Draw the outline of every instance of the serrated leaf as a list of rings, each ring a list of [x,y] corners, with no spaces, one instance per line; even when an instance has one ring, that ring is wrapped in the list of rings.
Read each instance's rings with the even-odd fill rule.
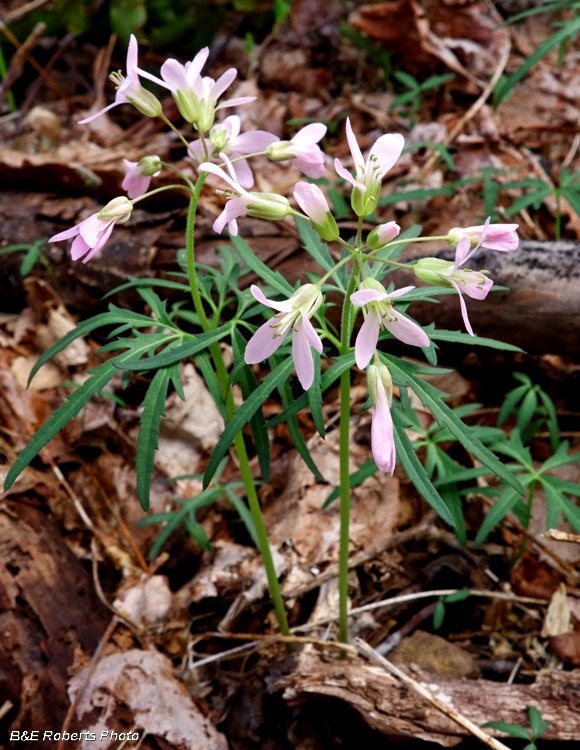
[[[152,318],[125,311],[111,304],[108,312],[97,315],[83,322],[56,342],[45,352],[40,357],[32,369],[28,381],[28,385],[32,381],[33,377],[44,364],[78,338],[91,332],[99,328],[110,325],[121,324],[126,327],[134,326],[137,327],[151,326],[154,322]]]
[[[290,296],[294,293],[294,289],[283,277],[279,272],[275,272],[270,269],[261,261],[257,257],[239,235],[234,237],[230,235],[232,243],[248,267],[253,271],[264,281],[277,290],[286,297]]]
[[[477,534],[473,543],[476,548],[483,542],[491,531],[516,505],[520,499],[518,492],[511,487],[506,487],[502,492],[499,498],[490,509]]]
[[[294,364],[292,358],[288,358],[266,376],[258,387],[240,407],[227,425],[211,455],[204,476],[204,488],[209,484],[221,460],[232,443],[235,437],[242,428],[251,418],[256,411],[264,402],[273,390],[283,383],[290,375]]]
[[[231,325],[225,325],[218,328],[201,334],[194,339],[174,348],[166,348],[160,354],[151,356],[144,359],[134,359],[129,361],[125,361],[119,364],[120,369],[128,369],[134,371],[145,371],[165,367],[179,361],[192,356],[206,349],[212,344],[218,341],[227,335],[231,329]]]
[[[409,479],[414,485],[423,498],[429,503],[441,518],[454,528],[455,523],[451,513],[429,478],[424,468],[420,462],[406,433],[399,410],[396,406],[391,411],[394,427],[394,435],[397,454],[397,458],[401,461]]]
[[[520,495],[524,495],[524,490],[519,481],[506,466],[477,439],[472,432],[441,399],[438,390],[425,381],[413,375],[406,375],[409,384],[425,406],[429,408],[439,423],[449,429],[462,444],[469,453],[471,453],[489,468],[493,472],[513,487]]]
[[[516,404],[524,395],[528,389],[527,385],[523,385],[516,388],[507,394],[505,398],[499,413],[497,422],[498,426],[502,425],[513,410]]]
[[[522,352],[521,348],[514,345],[479,336],[472,336],[466,333],[458,331],[447,331],[436,329],[432,333],[427,330],[428,335],[432,340],[439,341],[443,341],[455,343],[463,343],[471,345],[475,345],[507,351]]]
[[[139,500],[144,511],[149,511],[149,498],[152,472],[153,474],[155,452],[158,447],[158,440],[160,420],[165,412],[165,403],[169,384],[171,377],[171,372],[169,368],[164,368],[157,371],[150,384],[143,402],[143,410],[140,422],[140,429],[137,444],[136,470],[137,474],[137,489]]]
[[[521,404],[518,414],[516,425],[520,432],[523,432],[526,427],[530,422],[538,404],[538,398],[535,389],[533,389],[528,391]]]
[[[204,354],[197,354],[196,361],[201,371],[205,384],[209,391],[220,414],[226,423],[229,418],[227,412],[226,406],[218,379],[215,371],[211,363],[208,355]]]
[[[98,394],[114,376],[117,370],[111,359],[95,368],[89,370],[91,377],[71,394],[65,403],[60,406],[49,420],[40,427],[20,454],[11,468],[5,480],[4,489],[8,490],[23,470],[36,456],[45,445],[73,418],[77,415],[93,395]]]

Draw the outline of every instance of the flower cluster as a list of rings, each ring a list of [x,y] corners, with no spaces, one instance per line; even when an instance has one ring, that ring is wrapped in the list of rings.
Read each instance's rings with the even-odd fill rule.
[[[219,101],[238,75],[235,69],[226,70],[217,80],[201,74],[210,52],[206,47],[184,65],[171,58],[160,67],[160,78],[138,67],[137,40],[131,35],[125,72],[111,75],[117,87],[115,102],[80,122],[88,123],[119,104],[130,103],[145,115],[165,119],[160,101],[140,84],[140,77],[153,81],[170,92],[182,117],[199,135],[189,143],[189,154],[203,181],[209,173],[228,185],[221,192],[226,204],[212,227],[219,234],[227,227],[231,235],[238,235],[238,218],[246,216],[269,220],[284,220],[290,213],[310,222],[323,241],[340,243],[348,253],[322,278],[299,287],[287,300],[270,299],[255,285],[250,288],[255,300],[276,312],[252,336],[245,351],[245,362],[252,366],[272,356],[291,335],[293,358],[299,382],[306,391],[313,385],[315,375],[312,348],[322,355],[324,339],[333,340],[326,326],[314,328],[323,300],[324,284],[344,263],[351,262],[353,277],[345,305],[363,313],[363,321],[357,334],[354,350],[356,365],[366,371],[373,411],[372,424],[372,451],[377,464],[382,471],[394,472],[396,458],[391,410],[393,390],[391,376],[377,349],[382,330],[409,346],[430,347],[429,335],[405,313],[415,287],[387,288],[368,269],[380,262],[399,265],[381,251],[399,244],[400,227],[393,221],[379,225],[362,238],[363,219],[377,210],[384,177],[397,161],[404,147],[403,135],[395,133],[381,135],[364,158],[350,122],[346,120],[346,134],[355,174],[337,158],[334,162],[335,173],[351,186],[351,205],[360,222],[355,245],[340,238],[340,230],[320,186],[300,180],[292,192],[300,212],[292,207],[287,197],[273,193],[251,191],[255,177],[247,159],[262,155],[275,162],[293,162],[305,176],[316,180],[325,174],[325,158],[319,144],[328,131],[324,123],[309,123],[287,141],[263,130],[242,132],[240,116],[231,115],[216,123],[217,112],[253,101],[253,97],[240,97]],[[419,279],[433,285],[456,289],[466,330],[473,335],[463,294],[478,300],[484,300],[493,284],[486,271],[472,271],[464,265],[481,248],[509,253],[518,247],[516,224],[491,224],[489,219],[481,226],[453,229],[443,238],[456,250],[454,263],[437,257],[423,258],[411,266]],[[51,237],[51,243],[75,237],[71,250],[73,259],[90,260],[104,245],[116,224],[128,221],[135,202],[148,195],[151,180],[164,166],[158,156],[147,156],[138,162],[124,161],[128,171],[122,185],[128,196],[115,198],[100,211],[74,227]]]

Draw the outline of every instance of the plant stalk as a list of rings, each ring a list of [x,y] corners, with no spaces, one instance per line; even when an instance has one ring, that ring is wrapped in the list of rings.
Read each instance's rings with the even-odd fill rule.
[[[250,510],[255,526],[275,612],[281,633],[285,636],[290,635],[285,606],[280,589],[267,534],[243,436],[240,431],[234,439],[234,445],[238,458],[243,481]],[[198,201],[207,173],[200,173],[189,206],[186,231],[186,247],[188,275],[193,302],[204,332],[210,331],[211,327],[204,308],[197,281],[195,263],[194,239],[195,215]],[[216,342],[209,346],[224,399],[229,419],[235,414],[235,406],[231,391],[228,387],[228,374],[219,344]],[[291,644],[287,645],[288,650],[292,650]]]

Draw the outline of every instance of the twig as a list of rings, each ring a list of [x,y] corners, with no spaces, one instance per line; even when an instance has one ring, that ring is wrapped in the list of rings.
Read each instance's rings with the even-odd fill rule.
[[[221,653],[211,655],[191,664],[194,669],[233,658],[261,647],[262,643],[271,640],[280,640],[282,636],[271,636],[227,634],[221,632],[216,635],[221,638],[235,639],[239,638],[246,639],[251,638],[252,642]],[[457,593],[458,589],[444,589],[403,595],[378,602],[374,602],[349,611],[349,617],[369,611],[429,597],[439,597]],[[502,592],[495,592],[476,589],[471,589],[470,595],[519,603],[536,604],[544,606],[549,605],[549,600],[529,597],[522,597]],[[292,634],[304,632],[336,622],[338,617],[334,616],[290,628]],[[299,638],[291,642],[319,643],[326,645],[335,642],[304,638]],[[330,647],[342,648],[342,644],[336,644]]]
[[[349,616],[352,616],[374,610],[392,606],[410,601],[418,600],[430,597],[441,597],[456,593],[462,589],[444,589],[411,593],[372,603],[350,610]],[[529,604],[535,604],[545,606],[549,605],[549,600],[536,598],[519,596],[503,592],[498,592],[475,589],[470,589],[469,592],[471,596],[495,599],[516,603]],[[292,628],[292,632],[301,632],[336,621],[337,617],[330,617],[322,620],[306,624]]]
[[[548,539],[563,542],[576,543],[580,543],[580,535],[570,533],[562,531],[555,529],[551,529],[540,535]]]
[[[3,19],[5,23],[11,23],[22,18],[30,12],[39,8],[47,4],[50,0],[31,0],[30,2],[5,14]]]
[[[397,678],[407,687],[413,690],[424,698],[433,706],[465,729],[493,750],[510,750],[507,746],[486,733],[470,720],[460,714],[454,709],[444,703],[434,696],[432,692],[419,683],[379,654],[374,649],[358,637],[355,641],[356,648],[360,654],[364,656],[375,665],[381,667],[391,675]]]
[[[10,710],[14,707],[14,705],[11,701],[7,699],[0,708],[0,720],[7,714],[11,711]]]
[[[65,741],[64,737],[69,728],[75,712],[86,689],[97,665],[101,658],[104,649],[119,622],[118,618],[114,616],[102,637],[92,658],[87,673],[86,677],[75,698],[70,705],[61,730],[61,738],[56,750],[63,750]]]
[[[346,651],[354,655],[358,652],[353,646],[346,645],[335,641],[296,636],[285,636],[278,634],[269,634],[225,633],[220,631],[218,632],[210,632],[203,634],[206,637],[212,637],[230,640],[252,640],[252,646],[254,642],[277,643],[304,644],[312,644],[324,647],[328,647],[342,651]],[[199,663],[194,665],[199,666]]]

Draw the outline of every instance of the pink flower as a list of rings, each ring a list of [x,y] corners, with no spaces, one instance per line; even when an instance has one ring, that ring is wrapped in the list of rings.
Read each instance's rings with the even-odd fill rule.
[[[387,367],[382,363],[378,365],[373,364],[368,368],[367,377],[369,391],[373,405],[371,432],[371,448],[374,460],[381,471],[393,473],[396,465],[396,449],[394,439],[394,430],[390,407],[392,400],[392,381],[390,373]]]
[[[145,157],[138,162],[134,162],[124,159],[124,163],[128,170],[122,182],[122,187],[127,193],[129,199],[133,200],[145,194],[148,190],[152,177],[160,174],[162,164],[158,156]]]
[[[465,237],[469,239],[471,247],[473,251],[470,255],[481,246],[488,249],[503,252],[510,252],[518,249],[519,239],[517,234],[518,224],[489,224],[489,218],[483,226],[474,226],[466,228],[455,228],[450,231],[447,240],[456,249],[459,241]]]
[[[339,236],[339,230],[335,220],[331,213],[323,191],[316,185],[304,182],[298,182],[295,186],[294,197],[299,206],[311,220],[314,227],[320,236],[327,241],[335,241]]]
[[[210,129],[214,121],[215,111],[225,108],[239,105],[254,101],[256,97],[241,97],[227,100],[216,106],[217,100],[233,82],[237,75],[237,70],[232,68],[227,71],[216,81],[210,77],[201,77],[201,71],[209,54],[209,48],[205,47],[195,57],[193,61],[188,62],[184,65],[173,59],[167,60],[161,67],[161,79],[140,69],[139,73],[144,77],[171,91],[174,99],[181,114],[187,122],[194,123],[201,132],[205,132]]]
[[[369,278],[362,282],[360,290],[352,294],[350,298],[354,305],[366,308],[365,320],[357,336],[355,344],[355,357],[357,365],[361,370],[367,367],[375,352],[381,327],[385,327],[394,336],[405,343],[421,347],[426,347],[430,345],[429,339],[421,327],[400,313],[396,312],[390,300],[399,297],[415,288],[411,286],[400,289],[387,294],[382,284],[373,278]]]
[[[323,350],[322,342],[309,320],[322,303],[322,296],[319,285],[305,284],[287,300],[279,302],[267,299],[261,290],[255,285],[251,285],[251,291],[256,300],[269,307],[278,311],[276,315],[261,326],[249,341],[245,353],[245,363],[256,364],[273,355],[283,343],[288,333],[292,328],[292,354],[298,378],[303,388],[307,390],[311,387],[314,379],[314,364],[311,349],[311,345],[321,354]]]
[[[139,81],[137,64],[138,60],[138,45],[135,36],[131,35],[127,53],[126,68],[126,77],[119,72],[111,74],[110,78],[116,83],[117,87],[115,101],[98,112],[80,121],[79,124],[84,124],[92,121],[114,107],[124,103],[131,103],[145,115],[155,117],[161,113],[161,105],[154,95],[142,87]]]
[[[419,260],[414,268],[416,275],[427,282],[443,286],[455,288],[459,295],[462,315],[465,326],[470,335],[474,335],[468,316],[466,304],[462,296],[462,292],[475,299],[481,300],[485,299],[493,284],[492,280],[487,276],[487,272],[476,272],[469,269],[459,269],[481,247],[486,245],[490,219],[488,218],[482,227],[470,228],[478,230],[479,240],[475,246],[471,237],[466,234],[458,239],[454,263],[436,258],[424,258]],[[504,238],[499,240],[496,232],[496,240],[502,247],[503,251],[513,251],[514,236],[517,244],[517,236],[511,227],[516,225],[502,225],[510,228],[500,234]]]
[[[126,222],[130,217],[133,205],[126,197],[122,196],[112,200],[98,214],[94,214],[72,228],[64,231],[50,238],[48,242],[56,242],[76,237],[71,247],[71,258],[76,260],[84,256],[83,260],[84,264],[89,260],[103,247],[110,236],[115,224]]]
[[[230,232],[235,237],[238,233],[237,218],[248,215],[252,217],[270,220],[277,220],[285,218],[290,210],[290,204],[285,197],[270,193],[249,192],[237,182],[233,166],[227,156],[223,153],[219,156],[226,163],[230,176],[220,167],[208,162],[202,163],[199,167],[200,172],[208,172],[218,176],[229,184],[233,189],[224,192],[227,201],[226,207],[214,223],[213,228],[215,232],[221,233],[227,224]]]
[[[335,158],[335,169],[340,176],[352,184],[353,188],[351,200],[353,209],[358,216],[364,216],[374,211],[377,205],[382,181],[385,175],[392,167],[398,159],[404,146],[404,137],[400,134],[387,134],[380,137],[375,143],[365,161],[352,129],[349,119],[347,117],[346,130],[347,138],[356,170],[356,178],[353,178],[349,171],[345,169],[339,160]]]
[[[268,157],[274,161],[284,161],[290,159],[294,160],[296,165],[304,174],[314,179],[322,177],[324,173],[324,154],[317,144],[326,134],[327,127],[320,123],[312,123],[299,130],[290,141],[278,141],[268,146]]]
[[[211,157],[224,153],[233,160],[243,156],[265,151],[269,145],[277,139],[276,135],[260,130],[241,133],[241,121],[238,115],[229,115],[224,121],[213,126],[209,134],[209,140],[211,148]],[[254,176],[246,159],[232,163],[236,180],[242,187],[248,189],[254,185]],[[190,144],[190,148],[200,162],[204,160],[204,155],[200,139]]]

